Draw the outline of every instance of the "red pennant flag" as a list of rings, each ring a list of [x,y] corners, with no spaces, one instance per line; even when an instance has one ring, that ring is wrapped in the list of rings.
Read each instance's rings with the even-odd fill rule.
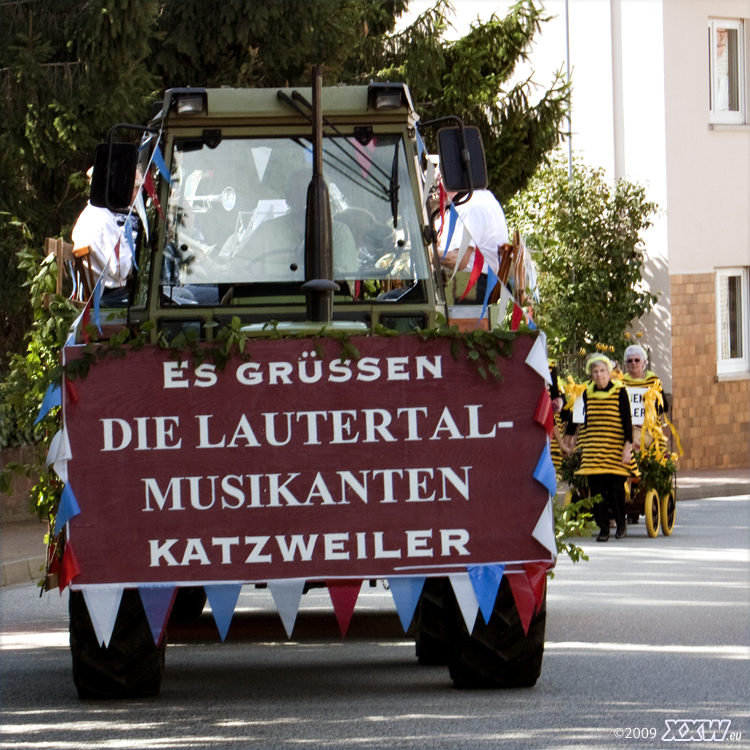
[[[548,435],[552,437],[554,426],[554,415],[552,407],[552,403],[547,389],[544,388],[539,400],[534,416],[534,420],[541,424],[546,430]]]
[[[158,198],[151,171],[149,170],[146,175],[143,182],[143,186],[153,203],[160,217],[164,220],[164,215]]]
[[[473,287],[476,283],[481,273],[483,267],[484,261],[483,257],[479,250],[475,248],[474,255],[474,262],[470,278],[466,288],[459,301],[462,301]]]
[[[439,239],[442,235],[445,224],[445,217],[447,198],[447,193],[441,180],[438,187],[439,203],[440,227],[438,234]]]
[[[334,610],[340,629],[343,638],[347,632],[356,602],[362,586],[362,580],[326,580],[326,584],[333,604]]]
[[[520,325],[521,321],[523,317],[523,310],[518,304],[514,302],[512,315],[511,320],[511,331],[517,331]]]
[[[61,594],[64,590],[75,577],[80,574],[81,569],[70,541],[67,541],[65,547],[59,573],[59,589]]]
[[[536,603],[536,596],[527,575],[522,574],[512,573],[507,576],[510,585],[525,635],[528,631],[534,612]]]
[[[69,399],[73,403],[77,403],[79,399],[79,395],[76,387],[70,379],[66,378],[64,380]]]
[[[540,609],[543,601],[547,575],[546,574],[551,564],[543,562],[537,562],[533,563],[524,563],[524,569],[535,596],[536,606],[537,610]]]

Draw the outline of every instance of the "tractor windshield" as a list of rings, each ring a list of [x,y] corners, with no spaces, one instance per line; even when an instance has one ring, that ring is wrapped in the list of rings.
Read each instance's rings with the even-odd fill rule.
[[[305,281],[304,250],[306,195],[312,172],[312,150],[307,139],[283,138],[224,139],[213,149],[198,140],[181,139],[174,142],[162,283],[166,291],[184,291],[183,299],[190,301],[191,291],[238,284],[244,285],[301,282]],[[426,278],[429,272],[424,254],[420,224],[413,201],[406,197],[411,188],[401,135],[378,135],[363,144],[353,137],[327,138],[324,143],[324,176],[329,188],[332,218],[334,280],[352,283],[372,281],[401,286]]]

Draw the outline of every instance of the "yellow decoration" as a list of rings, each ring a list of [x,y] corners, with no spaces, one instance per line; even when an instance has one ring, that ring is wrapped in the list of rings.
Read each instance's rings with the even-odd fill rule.
[[[564,386],[563,391],[568,400],[563,408],[566,409],[571,409],[576,400],[581,397],[581,396],[586,389],[586,384],[582,383],[577,383],[573,380],[572,376],[568,376],[568,380]]]
[[[642,338],[644,334],[642,333],[644,332],[640,331],[636,333],[636,338]]]
[[[630,332],[625,332],[624,334],[624,338],[628,340],[630,340],[631,336]]]

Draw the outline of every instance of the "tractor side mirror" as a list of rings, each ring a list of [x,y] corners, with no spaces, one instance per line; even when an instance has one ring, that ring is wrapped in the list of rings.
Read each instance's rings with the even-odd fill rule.
[[[113,211],[120,211],[128,208],[131,203],[135,182],[137,159],[137,145],[128,143],[101,143],[96,150],[90,193],[90,203],[97,207],[108,208]]]
[[[485,156],[480,130],[474,126],[466,126],[459,128],[442,128],[437,134],[441,173],[446,189],[450,192],[464,193],[487,188],[487,173]]]

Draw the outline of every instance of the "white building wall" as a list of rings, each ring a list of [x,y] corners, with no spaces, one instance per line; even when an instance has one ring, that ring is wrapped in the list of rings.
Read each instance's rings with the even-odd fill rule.
[[[746,0],[664,0],[664,31],[666,88],[668,92],[666,114],[668,193],[670,206],[669,225],[669,269],[671,274],[692,274],[713,272],[716,267],[750,266],[750,126],[710,126],[708,108],[709,63],[707,22],[710,17],[750,20],[750,2]],[[746,87],[750,80],[748,30],[745,26],[745,51]]]

